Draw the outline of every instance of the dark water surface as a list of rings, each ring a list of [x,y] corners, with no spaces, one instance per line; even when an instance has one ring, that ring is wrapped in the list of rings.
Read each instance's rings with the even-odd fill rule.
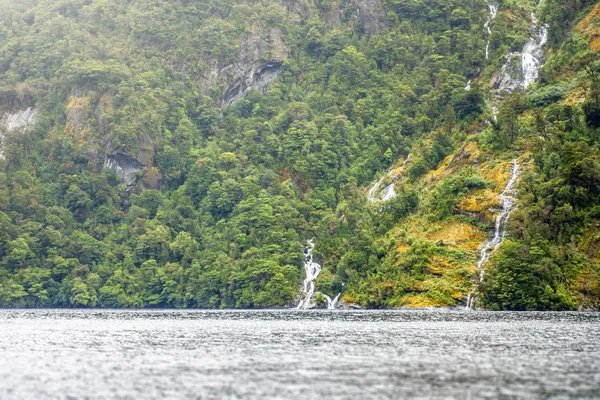
[[[243,399],[388,399],[417,398],[427,399],[544,398],[600,398],[600,313],[501,313],[446,311],[343,311],[321,312],[271,311],[144,311],[0,310],[0,399],[138,399],[142,398]]]

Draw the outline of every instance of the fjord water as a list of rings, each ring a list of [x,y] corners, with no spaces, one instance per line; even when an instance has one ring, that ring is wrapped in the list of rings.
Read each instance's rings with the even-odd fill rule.
[[[38,310],[34,311],[0,311],[0,399],[135,398],[189,398],[198,399],[245,398],[364,399],[409,398],[472,398],[598,398],[600,391],[600,313],[503,313],[451,311],[89,311]]]

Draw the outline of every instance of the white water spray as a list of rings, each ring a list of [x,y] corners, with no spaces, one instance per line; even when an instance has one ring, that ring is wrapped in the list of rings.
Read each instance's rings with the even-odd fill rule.
[[[316,281],[322,269],[321,265],[313,261],[314,240],[309,240],[304,252],[305,256],[305,260],[304,267],[306,276],[303,282],[303,285],[301,290],[304,295],[304,299],[298,304],[297,309],[302,310],[307,310],[312,306],[311,301],[315,293],[316,285]],[[328,309],[331,310],[335,309],[341,295],[341,291],[333,300],[329,295],[321,294],[326,300],[328,304]]]
[[[540,24],[538,20],[535,11],[531,15],[531,35],[529,40],[524,46],[521,52],[511,53],[505,56],[505,62],[500,70],[494,78],[492,85],[495,90],[491,100],[493,118],[497,121],[497,115],[498,105],[504,98],[505,93],[512,93],[519,90],[524,90],[532,84],[538,79],[540,70],[543,65],[543,47],[547,43],[548,35],[548,30],[546,26]],[[520,60],[520,70],[516,68],[517,64],[514,60]],[[541,5],[542,1],[537,6],[537,10]]]
[[[393,198],[397,195],[394,187],[394,183],[393,183],[389,185],[383,190],[382,198],[382,202],[383,200],[385,202],[390,200]]]
[[[367,195],[367,199],[372,203],[386,202],[396,197],[397,193],[395,190],[395,181],[383,189],[380,199],[376,197],[376,193],[382,184],[384,180],[387,176],[391,176],[391,172],[389,172],[384,175],[376,182],[374,186],[370,188]],[[410,153],[402,164],[403,167],[407,165],[410,159]],[[394,180],[396,181],[402,178],[402,174],[401,176],[395,178]]]
[[[494,1],[490,1],[487,5],[489,9],[488,17],[484,26],[487,31],[488,35],[488,39],[485,50],[485,58],[488,59],[489,57],[489,50],[491,33],[492,33],[491,29],[491,25],[497,15],[498,8],[498,4]]]
[[[542,54],[543,46],[546,44],[548,36],[548,31],[546,27],[540,24],[534,11],[531,15],[532,21],[532,29],[533,35],[523,48],[522,53],[523,88],[526,88],[537,80],[542,63]],[[538,8],[541,4],[541,1],[538,5]]]
[[[328,304],[328,310],[333,310],[335,309],[341,295],[341,292],[332,300],[330,296],[323,294],[323,296],[326,300]]]
[[[367,196],[369,201],[373,203],[379,202],[378,201],[375,197],[375,194],[378,189],[381,185],[384,179],[385,179],[385,175],[380,178],[379,180],[369,191]]]
[[[376,198],[375,194],[381,185],[386,176],[390,174],[386,174],[370,189],[367,196],[369,201],[373,203],[386,202],[394,198],[397,194],[394,187],[396,183],[393,183],[384,188],[380,199]]]
[[[297,309],[306,310],[311,306],[311,301],[315,291],[316,285],[316,280],[320,273],[322,268],[320,264],[314,262],[313,260],[314,240],[309,240],[308,245],[305,249],[305,260],[304,267],[306,275],[303,283],[302,292],[304,295],[304,299],[298,304]]]
[[[495,250],[500,246],[506,235],[506,226],[512,212],[516,209],[514,196],[515,192],[514,187],[521,173],[521,169],[516,159],[512,160],[512,172],[510,180],[507,183],[504,190],[500,195],[501,210],[495,220],[495,228],[494,237],[490,240],[486,242],[481,251],[479,259],[477,263],[477,267],[479,271],[479,284],[483,281],[485,269],[483,267]],[[477,288],[475,288],[468,295],[466,304],[466,308],[472,308],[474,299],[473,296]]]

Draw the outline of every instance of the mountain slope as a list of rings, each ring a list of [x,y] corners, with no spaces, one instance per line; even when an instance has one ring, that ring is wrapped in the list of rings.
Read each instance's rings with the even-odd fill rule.
[[[342,290],[345,303],[373,307],[461,305],[475,286],[478,249],[492,229],[499,195],[508,179],[510,159],[517,158],[525,170],[518,195],[519,207],[510,220],[510,239],[491,258],[479,296],[484,307],[507,309],[598,307],[596,185],[598,117],[598,62],[593,2],[507,2],[419,0],[403,1],[192,1],[34,0],[19,2],[0,0],[4,13],[0,22],[0,148],[4,157],[0,161],[0,305],[11,306],[194,307],[276,307],[299,302],[304,244],[315,237],[315,257],[323,266],[316,289],[332,297]],[[535,22],[532,12],[550,29],[538,84],[509,90],[497,78],[508,70],[508,81],[522,81],[520,55],[529,40]],[[388,201],[368,201],[367,191],[388,171],[372,195],[379,200],[385,187]],[[493,19],[489,5],[498,6]]]

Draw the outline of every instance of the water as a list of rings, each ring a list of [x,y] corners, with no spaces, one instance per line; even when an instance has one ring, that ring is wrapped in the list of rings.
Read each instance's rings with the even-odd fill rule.
[[[534,11],[531,15],[531,35],[529,40],[524,46],[521,52],[511,53],[505,56],[505,61],[501,69],[493,79],[492,86],[495,90],[492,94],[491,103],[491,110],[494,121],[497,121],[498,105],[504,98],[504,94],[526,89],[538,80],[540,70],[543,65],[543,48],[547,42],[548,36],[548,28],[540,24]],[[520,59],[520,71],[516,66],[515,59]],[[541,5],[543,0],[538,3],[537,10]]]
[[[327,295],[323,294],[323,296],[326,300],[328,305],[327,308],[329,310],[335,310],[338,302],[341,295],[341,291],[334,299],[331,299],[331,297]]]
[[[0,311],[0,399],[154,399],[173,398],[214,399],[496,399],[590,399],[600,397],[600,313],[506,313],[442,311],[340,311],[331,312],[271,311],[103,311],[39,310],[35,311]]]
[[[547,27],[539,24],[535,13],[531,13],[532,23],[532,29],[533,35],[523,48],[522,55],[523,88],[526,88],[535,82],[538,78],[540,69],[542,62],[542,50],[547,41],[548,35]],[[541,5],[541,1],[538,7]]]
[[[488,39],[485,50],[485,56],[486,60],[489,59],[489,55],[490,37],[492,32],[491,29],[491,25],[495,18],[496,18],[498,9],[498,5],[496,1],[490,1],[487,5],[489,10],[488,17],[484,26],[487,31]]]
[[[397,194],[395,190],[395,184],[393,183],[389,185],[383,190],[382,197],[382,201],[386,202],[394,198]]]
[[[305,249],[305,260],[304,267],[306,276],[303,282],[302,290],[301,290],[305,297],[298,305],[297,309],[307,310],[314,305],[311,303],[316,287],[316,281],[320,273],[322,268],[320,264],[314,262],[313,257],[314,241],[310,240],[307,247]]]
[[[368,193],[367,197],[370,202],[375,203],[379,201],[380,200],[376,199],[375,194],[378,189],[381,185],[386,175],[384,175],[377,181],[373,187],[372,186],[368,192]]]
[[[495,220],[495,229],[493,238],[485,243],[481,251],[479,259],[477,263],[477,267],[480,273],[479,280],[482,283],[485,271],[484,266],[493,252],[502,244],[506,234],[506,226],[511,214],[516,208],[514,194],[515,194],[514,187],[521,173],[521,169],[516,159],[512,160],[512,168],[511,177],[507,183],[504,190],[500,195],[501,209]],[[475,289],[468,295],[466,303],[467,308],[472,307],[473,294],[477,290]]]
[[[396,176],[393,182],[389,185],[383,189],[380,199],[376,197],[376,193],[382,184],[385,178],[388,176],[392,177],[391,170],[381,177],[369,190],[367,194],[367,198],[369,202],[373,203],[386,202],[396,197],[397,195],[395,188],[395,182],[401,180],[404,175]],[[406,159],[402,162],[402,167],[406,166],[410,160],[410,154],[408,154]]]
[[[381,195],[381,199],[376,198],[376,193],[386,176],[389,176],[389,173],[380,178],[380,179],[374,186],[369,189],[367,196],[368,199],[371,203],[386,202],[394,198],[397,194],[395,190],[395,183],[392,183],[384,188]]]
[[[548,30],[546,26],[540,24],[534,11],[531,15],[532,20],[531,27],[531,36],[528,42],[524,46],[521,53],[512,53],[506,56],[506,60],[499,74],[494,80],[494,87],[496,87],[498,96],[503,92],[511,93],[517,90],[524,90],[538,79],[540,69],[543,64],[543,47],[547,43],[548,35]],[[514,57],[520,57],[521,61],[521,69],[520,73],[514,70]],[[538,8],[542,5],[540,1]]]

